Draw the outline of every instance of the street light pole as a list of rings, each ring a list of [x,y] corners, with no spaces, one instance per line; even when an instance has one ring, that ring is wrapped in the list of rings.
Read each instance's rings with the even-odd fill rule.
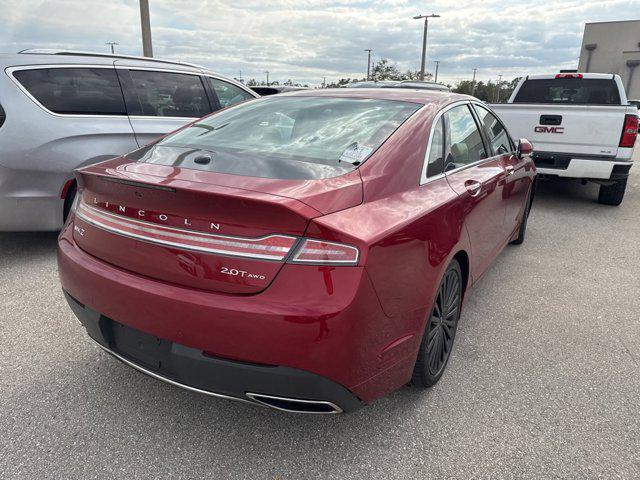
[[[146,57],[153,57],[152,42],[151,32],[150,25],[149,4],[148,0],[139,0],[140,7],[141,23],[142,36],[143,50],[143,55]]]
[[[438,60],[434,61],[436,65],[435,72],[435,76],[434,81],[437,82],[438,78],[438,69],[440,61],[436,61]]]
[[[266,70],[263,72],[266,73],[266,85],[269,86],[269,72],[270,71]]]
[[[120,45],[116,42],[105,42],[105,45],[109,45],[110,46],[111,54],[113,54],[115,53],[114,48],[115,45]]]
[[[476,85],[476,73],[478,69],[476,68],[473,69],[473,74],[472,87],[471,96],[474,96]]]
[[[427,36],[428,28],[428,18],[438,18],[441,16],[433,13],[429,15],[418,15],[413,17],[413,19],[420,19],[424,18],[423,46],[422,49],[422,57],[420,75],[420,80],[424,80],[425,75],[426,59]]]
[[[370,78],[370,73],[371,59],[371,55],[372,49],[364,49],[365,52],[368,52],[367,69],[367,78],[366,76],[367,82]]]

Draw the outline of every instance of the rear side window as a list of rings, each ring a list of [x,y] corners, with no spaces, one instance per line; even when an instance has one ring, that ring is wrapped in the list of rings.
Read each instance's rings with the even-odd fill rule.
[[[430,146],[429,147],[429,152],[427,162],[427,178],[432,177],[442,173],[444,160],[444,129],[443,124],[444,120],[441,116],[437,122],[436,126],[434,128]]]
[[[224,108],[244,101],[248,99],[254,98],[252,95],[240,88],[230,83],[214,78],[208,77],[211,87],[215,92],[219,100],[221,107]]]
[[[449,110],[443,115],[446,123],[445,158],[445,171],[453,170],[478,161],[487,158],[487,156],[479,129],[467,105],[460,105]]]
[[[621,102],[616,82],[612,79],[553,78],[555,79],[541,79],[525,80],[512,102],[516,103],[568,104],[587,105],[620,105]]]
[[[60,114],[102,115],[127,115],[122,93],[115,70],[111,68],[45,68],[16,71],[12,74],[39,103],[52,112]]]
[[[512,143],[506,130],[497,118],[488,110],[475,104],[474,107],[483,126],[493,149],[493,152],[497,155],[505,154],[514,150]]]
[[[154,71],[130,70],[133,87],[139,99],[139,105],[134,105],[130,110],[130,115],[169,117],[186,117],[199,118],[211,112],[209,102],[202,82],[199,76],[195,75]]]

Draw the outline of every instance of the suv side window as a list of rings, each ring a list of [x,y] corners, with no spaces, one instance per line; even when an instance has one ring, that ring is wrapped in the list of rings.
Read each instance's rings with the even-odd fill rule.
[[[444,162],[444,121],[442,117],[440,117],[433,131],[427,159],[427,170],[426,174],[428,178],[441,174],[443,172]]]
[[[499,120],[487,109],[478,105],[473,105],[476,111],[480,120],[483,125],[488,138],[496,155],[500,155],[508,153],[515,150],[508,133]]]
[[[223,108],[245,101],[245,100],[254,98],[252,95],[240,88],[230,83],[211,77],[207,77],[212,89],[214,90],[220,102],[220,106]]]
[[[133,87],[139,99],[139,105],[135,105],[129,113],[131,115],[169,117],[187,117],[198,118],[212,112],[202,81],[198,75],[130,69],[129,71],[133,83]]]
[[[446,137],[445,142],[445,163],[444,170],[448,171],[488,158],[479,129],[468,105],[464,105],[456,106],[444,113]]]
[[[20,83],[39,103],[52,112],[60,114],[103,115],[127,115],[123,96],[115,70],[111,68],[55,68],[29,69],[16,71],[12,74]]]

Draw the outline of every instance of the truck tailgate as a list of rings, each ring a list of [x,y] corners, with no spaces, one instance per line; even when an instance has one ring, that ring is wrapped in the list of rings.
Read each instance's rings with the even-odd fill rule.
[[[496,104],[491,106],[503,121],[514,138],[526,138],[533,143],[536,152],[551,152],[614,157],[617,153],[627,107],[623,106],[552,105],[532,104]]]

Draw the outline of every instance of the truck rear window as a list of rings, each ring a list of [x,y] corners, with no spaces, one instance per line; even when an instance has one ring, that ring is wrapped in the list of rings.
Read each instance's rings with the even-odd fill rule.
[[[553,78],[555,79],[531,79],[524,82],[514,98],[513,103],[567,104],[586,105],[620,105],[621,101],[616,82],[612,79]]]

